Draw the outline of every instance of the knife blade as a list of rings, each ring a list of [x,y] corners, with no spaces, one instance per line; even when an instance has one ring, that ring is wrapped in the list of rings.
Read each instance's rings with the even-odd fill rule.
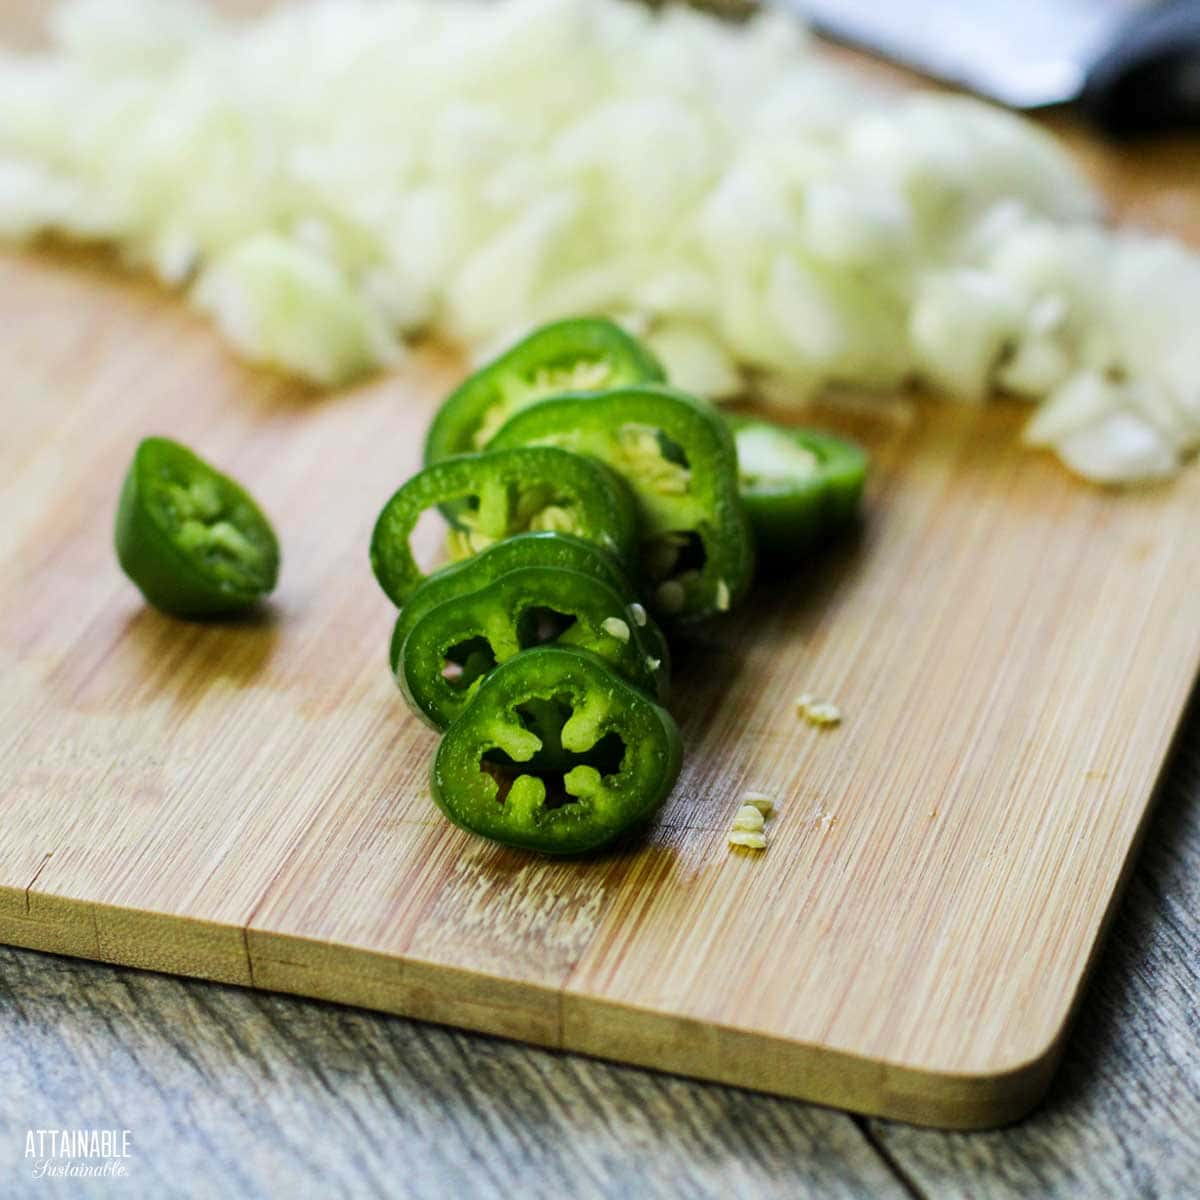
[[[1014,108],[1031,109],[1078,101],[1110,132],[1123,133],[1170,128],[1200,128],[1200,0],[1169,0],[1155,4],[1138,0],[868,0],[774,0],[797,12],[821,34],[891,59],[929,75]]]

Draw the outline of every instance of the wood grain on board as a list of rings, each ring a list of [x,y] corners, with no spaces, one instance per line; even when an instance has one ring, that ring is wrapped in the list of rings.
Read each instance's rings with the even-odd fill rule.
[[[378,506],[415,465],[421,430],[460,367],[452,355],[424,350],[393,375],[331,397],[237,365],[204,324],[164,293],[94,257],[29,250],[0,257],[0,673],[0,938],[13,944],[334,999],[914,1121],[963,1128],[1000,1123],[1030,1108],[1049,1082],[1069,1013],[1122,879],[1200,659],[1194,604],[1200,472],[1165,487],[1121,494],[1091,489],[1017,444],[1022,409],[957,407],[904,396],[830,405],[808,414],[862,438],[876,458],[864,535],[789,583],[762,586],[742,612],[680,642],[673,701],[689,754],[673,796],[647,835],[590,861],[549,862],[486,844],[447,825],[429,803],[426,778],[435,737],[406,712],[384,667],[391,612],[367,569],[366,542]],[[152,432],[179,437],[247,483],[276,521],[285,553],[280,591],[260,617],[199,627],[146,610],[112,558],[110,529],[117,488],[136,440]],[[745,788],[769,791],[779,803],[764,856],[730,851],[723,834]],[[847,716],[837,730],[817,731],[797,720],[792,699],[802,690],[835,700]],[[1119,204],[1135,207],[1154,177],[1108,174]]]

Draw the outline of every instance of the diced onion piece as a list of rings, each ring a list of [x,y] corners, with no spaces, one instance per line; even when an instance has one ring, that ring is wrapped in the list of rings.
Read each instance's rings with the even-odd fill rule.
[[[1015,394],[1035,399],[1051,392],[1060,384],[1070,369],[1070,356],[1052,337],[1034,335],[1021,339],[1011,354],[1000,366],[995,377],[999,386]]]
[[[1176,455],[1154,427],[1143,419],[1127,412],[1115,412],[1099,422],[1080,429],[1059,440],[1056,445],[1065,463],[1078,474],[1096,482],[1115,484],[1148,482],[1170,476],[1179,468]]]
[[[673,385],[713,400],[723,399],[738,394],[744,387],[740,374],[719,341],[695,326],[675,322],[654,330],[644,339],[661,362]]]
[[[973,270],[960,270],[929,275],[918,290],[909,325],[919,371],[935,386],[965,399],[982,400],[987,392],[991,374],[1006,342],[1015,337],[1021,326],[1020,298],[997,277]]]
[[[78,187],[69,180],[57,177],[48,169],[40,164],[17,159],[7,160],[0,158],[0,237],[21,240],[35,235],[44,225],[47,215],[56,214],[56,222],[65,222],[79,202]]]
[[[394,346],[377,317],[336,268],[318,254],[297,243],[274,235],[264,235],[239,243],[231,252],[217,260],[200,280],[193,295],[198,305],[213,315],[225,336],[250,360],[269,365],[301,364],[304,374],[324,384],[336,385],[356,377],[371,363],[395,352]]]
[[[1099,424],[1123,405],[1123,389],[1119,384],[1094,371],[1080,371],[1073,375],[1058,388],[1025,427],[1023,438],[1028,444],[1036,446],[1051,446],[1076,433]]]

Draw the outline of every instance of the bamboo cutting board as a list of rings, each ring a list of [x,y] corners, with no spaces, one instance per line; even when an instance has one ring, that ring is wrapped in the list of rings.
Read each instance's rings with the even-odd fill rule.
[[[995,1125],[1025,1112],[1042,1093],[1199,665],[1200,469],[1163,488],[1117,496],[1075,483],[1051,458],[1018,449],[1019,409],[954,407],[902,396],[815,413],[867,442],[877,463],[864,536],[789,585],[759,590],[743,611],[679,645],[674,701],[689,755],[672,798],[646,837],[591,861],[548,862],[478,841],[447,825],[428,801],[426,777],[435,737],[406,713],[384,666],[391,612],[367,569],[366,543],[378,506],[416,463],[421,431],[460,367],[451,356],[425,350],[395,375],[335,398],[236,365],[204,324],[153,287],[84,256],[29,252],[0,258],[0,938],[17,945],[337,1000],[923,1123],[965,1128]],[[201,626],[178,623],[145,608],[114,562],[109,533],[119,483],[136,439],[155,431],[181,438],[246,482],[275,519],[286,556],[279,595],[259,619]],[[778,798],[765,855],[730,852],[724,834],[742,792],[753,787]],[[840,729],[818,732],[797,719],[792,700],[802,690],[835,700],[847,715]],[[1148,198],[1153,176],[1118,180],[1132,205]]]

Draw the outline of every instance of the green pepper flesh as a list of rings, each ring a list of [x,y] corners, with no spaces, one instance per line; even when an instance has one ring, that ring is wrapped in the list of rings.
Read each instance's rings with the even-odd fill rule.
[[[557,645],[525,650],[498,666],[481,684],[462,714],[449,727],[436,752],[431,775],[432,797],[446,816],[463,828],[496,841],[549,854],[576,854],[596,849],[645,820],[662,805],[678,776],[682,754],[680,734],[671,716],[646,695],[612,673],[605,663],[585,651]],[[538,724],[557,726],[557,739],[567,757],[559,770],[548,771],[528,766],[546,742],[535,730]]]
[[[549,444],[597,458],[622,474],[637,500],[641,527],[641,563],[650,585],[647,601],[661,617],[697,618],[728,610],[743,596],[751,580],[755,551],[750,527],[738,493],[736,449],[724,419],[710,406],[682,392],[657,385],[638,385],[592,394],[562,394],[539,401],[515,413],[493,438],[490,449]]]
[[[487,586],[510,571],[528,567],[555,567],[595,578],[619,594],[630,607],[632,621],[649,655],[663,663],[661,671],[669,676],[670,651],[662,629],[637,602],[637,592],[615,556],[596,543],[564,533],[541,531],[517,534],[488,547],[475,556],[446,566],[434,572],[406,599],[396,619],[389,647],[389,665],[393,676],[398,675],[402,645],[415,623],[434,607]]]
[[[119,564],[153,607],[182,618],[201,618],[243,612],[271,592],[277,581],[280,557],[277,538],[270,524],[250,495],[238,484],[183,446],[167,438],[153,437],[140,442],[123,483],[115,520],[114,539]]]
[[[556,567],[532,566],[515,569],[476,591],[457,596],[428,611],[413,624],[401,647],[397,680],[415,712],[436,728],[444,729],[460,713],[491,669],[534,644],[553,642],[589,650],[627,681],[662,699],[668,683],[664,662],[651,654],[626,598],[596,578]]]
[[[414,560],[410,539],[422,511],[452,502],[467,502],[468,511],[462,520],[467,532],[459,534],[459,549],[472,554],[519,532],[542,528],[560,529],[596,543],[625,560],[631,555],[636,539],[636,512],[630,492],[618,475],[602,465],[554,447],[519,447],[500,453],[463,455],[431,464],[405,482],[383,507],[373,531],[370,553],[372,568],[383,590],[399,607],[427,577]]]
[[[731,415],[728,419],[733,430],[739,458],[739,487],[764,563],[782,567],[795,561],[797,554],[851,526],[859,513],[870,462],[865,452],[853,443],[828,433]]]
[[[664,379],[662,367],[647,349],[613,322],[602,318],[573,318],[541,326],[497,358],[476,371],[455,390],[441,406],[428,432],[425,447],[426,464],[454,455],[484,449],[493,434],[514,412],[548,395],[564,391],[582,391]]]

